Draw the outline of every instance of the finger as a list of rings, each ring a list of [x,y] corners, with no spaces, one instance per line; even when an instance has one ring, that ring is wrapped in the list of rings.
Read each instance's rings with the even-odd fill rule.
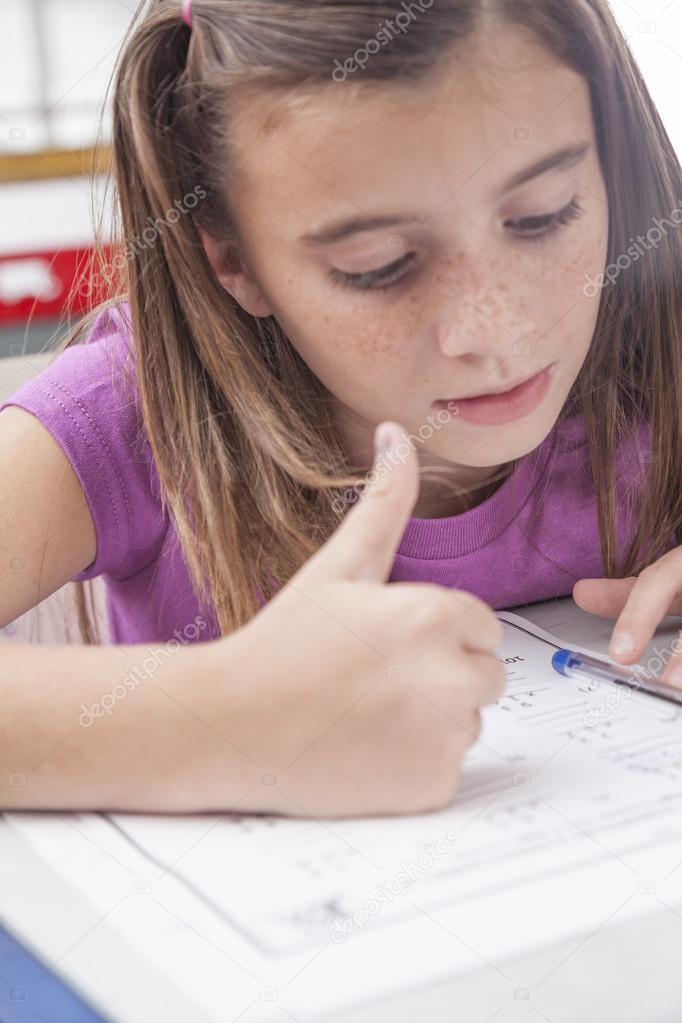
[[[671,609],[677,605],[682,575],[682,550],[678,548],[643,570],[636,580],[624,608],[616,621],[608,653],[612,658],[628,663],[638,660],[651,639],[662,618],[671,613],[676,613]]]
[[[495,653],[502,641],[503,629],[501,621],[487,604],[471,593],[430,583],[398,582],[391,584],[384,599],[384,609],[405,633],[405,627],[418,618],[426,621],[429,638],[419,656],[431,649],[439,649],[443,645],[459,654],[463,649],[476,652]]]
[[[432,659],[428,665],[423,665],[419,673],[419,681],[411,683],[411,688],[422,696],[432,705],[437,708],[454,724],[465,730],[473,712],[486,705],[495,703],[504,693],[506,688],[507,670],[499,659],[487,654],[476,654],[455,662],[450,659],[445,664],[442,658]]]
[[[575,601],[581,608],[589,613],[605,617],[616,618],[624,608],[637,577],[631,576],[623,579],[591,578],[582,579],[575,583],[572,594]]]
[[[458,591],[462,598],[456,611],[455,627],[462,644],[467,651],[494,654],[501,645],[503,638],[503,627],[501,622],[490,607],[477,598],[470,594]]]
[[[412,442],[399,424],[386,420],[375,430],[375,459],[361,498],[350,510],[333,535],[305,565],[302,573],[315,578],[386,581],[394,561],[396,552],[419,493],[419,467],[417,455]],[[380,450],[382,438],[387,442],[382,453]]]
[[[507,686],[507,671],[505,665],[497,658],[489,654],[472,654],[469,658],[470,667],[475,679],[473,694],[477,704],[482,705],[495,703],[505,693]]]
[[[503,696],[507,685],[507,671],[505,665],[497,658],[488,654],[475,654],[468,657],[465,664],[453,667],[444,671],[442,667],[433,669],[443,681],[436,692],[432,691],[430,699],[434,703],[455,722],[461,725],[469,720],[472,712],[485,705],[493,704]]]

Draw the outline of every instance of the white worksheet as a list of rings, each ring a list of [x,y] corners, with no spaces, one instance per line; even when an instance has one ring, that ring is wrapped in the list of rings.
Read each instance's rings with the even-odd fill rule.
[[[582,614],[571,601],[529,606],[527,613],[499,612],[505,633],[500,653],[508,668],[508,690],[495,704],[484,708],[482,735],[465,757],[458,795],[451,806],[436,813],[404,817],[321,820],[225,815],[168,816],[109,814],[6,814],[9,821],[144,954],[196,999],[208,1019],[282,1020],[281,1009],[300,1019],[311,1019],[493,962],[504,972],[504,962],[520,953],[574,936],[578,945],[599,928],[652,912],[655,904],[682,908],[682,707],[628,687],[569,679],[551,669],[551,655],[559,645],[605,653],[613,622]],[[648,653],[665,654],[677,631],[671,625],[659,631]]]

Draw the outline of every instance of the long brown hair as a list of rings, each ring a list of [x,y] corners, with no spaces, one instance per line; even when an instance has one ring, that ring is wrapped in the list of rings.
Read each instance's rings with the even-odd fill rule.
[[[344,512],[337,497],[361,479],[362,468],[347,462],[330,414],[330,394],[300,357],[275,319],[249,316],[216,279],[196,229],[239,244],[224,188],[237,163],[229,141],[230,114],[237,96],[261,89],[315,89],[329,83],[339,59],[380,38],[376,27],[419,5],[389,0],[193,0],[193,30],[181,20],[179,0],[140,4],[121,51],[113,83],[113,170],[119,221],[113,243],[120,256],[115,275],[100,243],[97,259],[109,293],[65,343],[74,343],[104,306],[126,298],[130,303],[136,365],[146,430],[162,484],[162,499],[172,515],[199,599],[213,603],[223,635],[243,625],[258,609],[256,586],[271,597],[273,579],[283,585],[337,526]],[[661,554],[682,520],[680,411],[682,407],[681,308],[682,237],[675,231],[602,290],[597,325],[589,353],[559,418],[583,414],[594,478],[604,575],[633,575]],[[523,26],[589,83],[598,147],[610,205],[609,264],[682,200],[682,171],[661,120],[606,0],[426,0],[406,32],[375,48],[364,69],[349,76],[352,84],[403,84],[427,76],[448,48],[465,40],[485,13]],[[617,561],[614,450],[643,419],[651,423],[653,452],[639,503],[636,534],[621,564]],[[151,245],[134,245],[154,221],[167,219],[174,201],[201,191],[203,196]],[[82,585],[78,584],[79,625],[85,642],[96,640]]]

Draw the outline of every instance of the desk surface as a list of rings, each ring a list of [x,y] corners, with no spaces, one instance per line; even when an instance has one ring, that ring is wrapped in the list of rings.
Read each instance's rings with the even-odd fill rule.
[[[83,1002],[55,973],[50,971],[6,930],[0,927],[0,972],[2,976],[0,1002],[0,1018],[3,1023],[33,1023],[40,1019],[54,1023],[106,1023],[105,1019]]]
[[[204,1023],[204,1019],[152,964],[143,961],[112,926],[83,897],[63,880],[24,838],[0,816],[0,923],[51,971],[89,1002],[106,1020],[145,1023],[158,1019],[168,1023]],[[11,1006],[6,990],[4,963],[0,961],[0,980],[1,984],[0,1023],[14,1023],[22,1018],[8,1014]],[[63,1020],[40,1009],[41,1015],[29,1017],[32,1023],[94,1023],[98,1016],[70,1016]]]
[[[668,908],[658,901],[650,916],[616,927],[601,929],[586,942],[565,942],[510,962],[515,976],[548,977],[540,1000],[535,992],[532,1003],[519,988],[516,1000],[510,1000],[508,986],[495,968],[488,968],[328,1019],[332,1023],[411,1023],[417,1014],[431,1023],[498,1019],[499,1023],[526,1023],[530,1019],[549,1019],[554,1023],[598,1023],[617,1018],[620,1023],[679,1023],[682,1000],[682,972],[679,968],[679,950],[682,946],[682,907]],[[81,1007],[43,979],[32,989],[55,997],[27,1003],[41,1014],[17,1015],[17,1004],[10,1001],[5,951],[18,956],[16,942],[0,943],[2,984],[1,1023],[100,1023],[101,1019],[118,1023],[144,1023],[161,1018],[166,1023],[209,1023],[208,1019],[150,963],[135,954],[116,931],[80,895],[56,875],[25,839],[0,818],[0,905],[3,924],[72,989],[88,998],[95,1008]],[[35,963],[22,966],[35,979]],[[224,1019],[231,1019],[228,1006],[223,1006]],[[67,1015],[59,1015],[62,1006],[70,1006]]]

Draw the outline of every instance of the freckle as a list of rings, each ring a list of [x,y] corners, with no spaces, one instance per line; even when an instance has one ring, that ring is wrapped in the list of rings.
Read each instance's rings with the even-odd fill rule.
[[[394,343],[391,338],[384,334],[378,334],[367,339],[364,346],[365,352],[374,355],[386,355],[393,352],[394,348]]]

